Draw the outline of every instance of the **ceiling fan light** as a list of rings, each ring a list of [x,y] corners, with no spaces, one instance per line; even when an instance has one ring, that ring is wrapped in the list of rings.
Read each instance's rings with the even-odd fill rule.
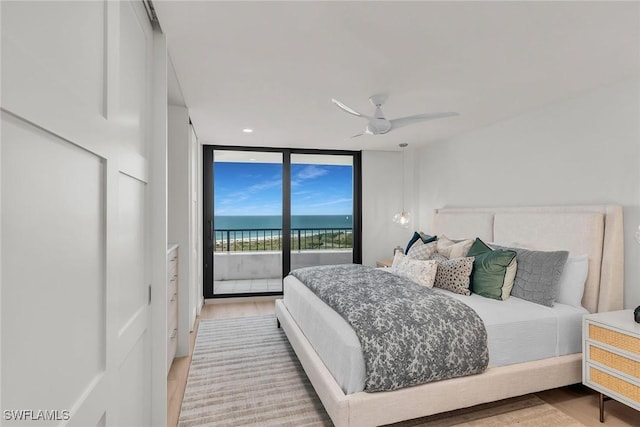
[[[426,113],[409,116],[388,120],[385,116],[382,110],[382,106],[387,98],[386,94],[374,95],[369,98],[370,102],[376,107],[373,116],[364,115],[334,98],[331,99],[332,103],[346,113],[367,119],[368,123],[363,134],[374,135],[385,134],[394,129],[429,120],[438,119],[460,115],[456,112],[448,112]]]

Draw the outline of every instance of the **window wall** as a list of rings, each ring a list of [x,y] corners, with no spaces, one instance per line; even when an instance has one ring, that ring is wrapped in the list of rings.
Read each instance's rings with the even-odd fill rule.
[[[253,295],[282,295],[282,279],[293,269],[307,266],[361,262],[360,238],[361,230],[360,152],[280,149],[268,149],[208,146],[204,150],[204,187],[205,249],[203,266],[205,281],[204,292],[206,298]]]

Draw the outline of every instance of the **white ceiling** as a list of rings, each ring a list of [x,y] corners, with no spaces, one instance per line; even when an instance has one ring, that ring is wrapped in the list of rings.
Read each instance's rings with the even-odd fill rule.
[[[396,150],[399,143],[408,142],[411,147],[455,136],[640,74],[640,2],[403,2],[399,1],[379,2],[269,2],[153,1],[162,28],[167,37],[170,55],[199,140],[206,144],[311,148]],[[383,109],[388,118],[439,111],[458,111],[460,116],[421,123],[398,129],[387,134],[348,139],[363,130],[367,121],[340,111],[330,102],[333,97],[368,115],[374,111],[367,98],[376,93],[386,93],[389,97]],[[255,130],[250,134],[241,132],[246,126]]]

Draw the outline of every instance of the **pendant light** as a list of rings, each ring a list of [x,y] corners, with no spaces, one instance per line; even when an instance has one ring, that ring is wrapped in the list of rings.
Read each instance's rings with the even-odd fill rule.
[[[408,228],[411,221],[411,214],[405,210],[404,198],[405,186],[405,160],[404,149],[409,145],[406,143],[400,143],[399,145],[402,150],[402,168],[401,172],[402,178],[402,207],[401,212],[397,213],[393,216],[393,222],[404,228]]]

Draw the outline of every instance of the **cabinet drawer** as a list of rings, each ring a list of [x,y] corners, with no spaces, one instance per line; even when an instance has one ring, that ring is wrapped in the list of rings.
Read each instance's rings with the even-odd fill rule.
[[[178,265],[177,258],[174,258],[174,261],[169,261],[168,264],[168,278],[170,278],[173,276],[177,275],[178,268],[177,267]]]
[[[628,335],[590,323],[588,335],[591,340],[600,342],[635,354],[640,355],[640,338]]]
[[[627,374],[640,380],[640,362],[598,347],[597,346],[589,345],[589,360],[611,368],[623,373]]]
[[[173,297],[173,299],[177,299],[177,283],[178,279],[177,276],[173,276],[172,278],[168,280],[167,285],[167,300],[170,301]]]
[[[167,332],[168,342],[170,339],[172,334],[174,334],[174,330],[177,331],[178,327],[178,325],[177,316],[173,314],[170,314],[168,318],[167,327]]]
[[[169,334],[172,329],[177,327],[178,310],[177,307],[177,297],[174,301],[168,300],[167,321],[167,330]]]
[[[177,326],[173,326],[173,329],[170,329],[169,334],[167,340],[167,373],[169,370],[177,350]]]
[[[640,403],[640,386],[629,382],[616,376],[612,375],[590,365],[589,370],[589,378],[591,382],[599,385],[613,392],[623,396],[637,403]]]
[[[168,267],[168,277],[171,277],[173,275],[177,274],[178,268],[178,252],[177,248],[168,253],[167,257]]]

